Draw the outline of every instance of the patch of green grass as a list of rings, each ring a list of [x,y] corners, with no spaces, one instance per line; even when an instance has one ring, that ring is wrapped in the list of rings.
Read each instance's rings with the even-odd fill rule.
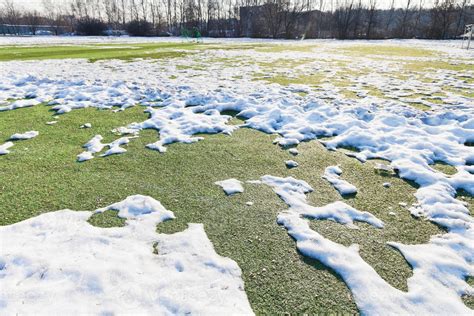
[[[306,97],[308,94],[308,92],[300,91],[294,93],[298,95],[301,97]]]
[[[105,228],[116,227],[120,227],[125,226],[125,222],[126,220],[119,217],[118,218],[117,211],[115,211],[110,210],[101,213],[97,213],[92,215],[89,219],[88,222],[92,225]]]
[[[456,172],[457,174],[457,169],[454,167],[446,163],[440,161],[430,166],[434,169],[443,173],[447,175],[454,175]]]
[[[191,49],[196,49],[199,45],[188,43],[158,43],[160,44],[148,45],[140,44],[115,46],[105,45],[83,46],[43,46],[10,48],[0,47],[0,61],[19,60],[32,60],[55,59],[78,58],[82,58],[90,60],[91,62],[108,59],[115,59],[130,60],[140,58],[150,58],[157,59],[182,57],[190,52]]]
[[[379,98],[386,98],[386,96],[384,92],[383,92],[379,89],[375,87],[371,86],[367,87],[367,89],[368,91],[369,89],[368,95]]]
[[[405,102],[405,104],[406,104],[420,110],[424,111],[428,111],[432,110],[431,107],[421,103],[417,102]]]
[[[472,91],[468,89],[464,89],[449,87],[445,87],[444,89],[445,91],[460,95],[469,98],[474,98],[474,91]]]
[[[472,309],[474,308],[474,295],[471,295],[469,296],[466,295],[462,297],[464,304]],[[474,277],[468,277],[467,280],[467,282],[471,287],[474,286]]]
[[[292,42],[290,43],[292,44],[271,45],[267,45],[259,47],[256,47],[254,50],[258,52],[269,53],[295,52],[306,52],[304,53],[312,52],[317,48],[321,46],[317,45],[313,45],[303,44]]]
[[[75,210],[94,210],[122,200],[132,194],[150,195],[176,214],[176,219],[158,225],[158,232],[169,233],[183,230],[189,223],[202,223],[217,252],[236,261],[242,269],[247,294],[256,314],[277,314],[358,313],[349,290],[337,275],[318,262],[302,257],[286,230],[276,223],[277,213],[288,208],[270,188],[263,185],[245,184],[245,193],[229,197],[213,182],[234,177],[243,180],[257,179],[266,174],[278,176],[291,176],[309,182],[316,190],[307,196],[312,205],[319,206],[342,199],[334,188],[320,177],[327,166],[339,164],[343,171],[342,177],[358,187],[360,193],[345,202],[361,210],[369,211],[385,222],[385,228],[380,230],[364,224],[356,231],[329,221],[312,221],[311,226],[324,236],[342,244],[359,243],[362,255],[383,278],[398,288],[404,289],[411,270],[399,253],[386,245],[386,241],[400,241],[406,243],[422,243],[441,230],[429,222],[412,218],[407,210],[399,207],[398,202],[414,203],[414,187],[397,177],[377,174],[371,162],[363,164],[339,152],[327,151],[317,140],[298,145],[300,153],[296,158],[272,143],[276,135],[269,135],[249,129],[240,129],[232,135],[206,135],[205,140],[194,144],[170,144],[166,155],[146,149],[144,145],[156,141],[158,132],[151,130],[141,131],[140,137],[131,141],[125,154],[78,163],[75,156],[84,150],[80,147],[97,134],[104,136],[106,142],[118,138],[110,132],[114,128],[147,118],[143,107],[135,107],[116,113],[91,109],[75,110],[59,118],[58,124],[50,126],[45,124],[55,114],[46,106],[37,106],[1,113],[0,143],[14,133],[37,129],[41,133],[37,138],[15,143],[10,155],[0,156],[0,225],[11,224],[45,212],[68,208]],[[90,220],[93,224],[107,227],[123,224],[112,212],[95,216]],[[283,162],[291,157],[301,165],[297,168],[288,170]],[[92,129],[78,129],[85,122],[92,122]],[[389,180],[393,185],[386,189],[381,185]],[[388,215],[391,206],[397,216]],[[252,206],[245,205],[249,201],[255,202]]]
[[[287,86],[293,84],[302,84],[312,86],[316,86],[322,83],[325,78],[323,74],[301,75],[295,77],[291,77],[283,75],[278,75],[278,74],[269,78],[257,77],[256,80],[262,80],[266,81],[270,83],[275,83],[279,84],[283,86]]]
[[[416,61],[404,62],[400,61],[406,71],[413,72],[424,72],[430,69],[437,69],[457,71],[463,71],[472,70],[473,66],[469,64],[465,63],[454,64],[444,61]]]
[[[340,48],[337,50],[343,52],[348,55],[365,56],[376,55],[380,55],[394,57],[392,56],[415,57],[424,57],[437,56],[440,54],[435,51],[421,48],[402,46],[378,45],[358,45],[356,46],[352,46]]]

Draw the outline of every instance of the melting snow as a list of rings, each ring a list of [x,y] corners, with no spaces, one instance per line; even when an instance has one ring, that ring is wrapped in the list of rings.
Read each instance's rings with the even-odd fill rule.
[[[295,156],[299,154],[299,153],[298,149],[294,148],[290,148],[292,149],[289,149],[289,151],[292,155],[296,155]]]
[[[15,145],[11,142],[7,142],[1,145],[0,146],[0,155],[5,155],[10,153],[10,151],[8,149],[13,146]]]
[[[27,140],[38,136],[39,134],[39,132],[35,131],[30,131],[28,132],[23,133],[19,133],[13,134],[10,138],[10,140]]]
[[[106,144],[102,143],[103,137],[100,135],[96,135],[88,142],[83,146],[86,150],[77,156],[77,161],[80,162],[86,161],[94,158],[94,154],[101,152],[105,147],[110,147],[105,153],[100,156],[105,157],[116,154],[121,154],[126,152],[127,150],[121,146],[128,144],[130,141],[130,137],[122,137],[110,143]]]
[[[94,212],[64,210],[44,214],[10,226],[0,227],[0,240],[9,241],[2,243],[0,258],[0,313],[5,315],[26,314],[219,314],[253,314],[244,291],[240,268],[235,262],[216,253],[201,224],[190,224],[186,230],[172,235],[156,234],[156,224],[174,217],[172,212],[167,210],[157,201],[149,197],[137,195],[98,211],[117,210],[119,216],[127,219],[125,228],[100,228],[90,225],[87,221]],[[155,242],[157,254],[152,253]]]
[[[318,208],[306,204],[305,194],[313,190],[306,182],[292,178],[283,178],[264,176],[261,180],[274,190],[290,208],[280,213],[277,220],[296,241],[298,250],[304,255],[318,260],[338,273],[348,285],[362,314],[383,315],[418,314],[442,315],[451,314],[467,315],[473,312],[463,304],[460,296],[474,293],[474,289],[466,282],[466,277],[474,273],[472,263],[474,259],[473,225],[466,225],[464,234],[449,233],[432,237],[428,244],[414,245],[406,245],[390,242],[389,245],[399,250],[413,269],[413,276],[408,279],[408,293],[394,288],[379,276],[375,270],[360,257],[357,244],[347,247],[329,240],[310,228],[306,218],[332,219],[342,224],[352,226],[354,220],[364,221],[378,228],[382,228],[384,224],[370,213],[361,212],[337,202]],[[436,194],[432,200],[438,200],[435,204],[440,202]]]
[[[192,143],[203,139],[201,133],[218,133],[229,134],[241,127],[252,128],[266,133],[279,134],[276,142],[282,146],[291,146],[323,136],[328,138],[319,141],[330,150],[353,146],[358,152],[349,154],[362,162],[372,158],[384,159],[390,163],[375,166],[382,171],[395,172],[403,179],[413,181],[420,186],[416,194],[419,204],[406,209],[416,216],[421,216],[446,228],[449,233],[433,237],[429,244],[407,246],[394,243],[414,269],[407,293],[395,290],[379,277],[374,270],[361,259],[354,247],[348,248],[329,241],[310,229],[303,217],[328,218],[353,227],[353,220],[362,220],[380,228],[382,223],[370,214],[339,204],[318,208],[308,206],[303,195],[313,189],[305,183],[291,178],[266,180],[290,206],[291,212],[279,214],[279,221],[298,242],[298,248],[306,255],[315,257],[340,273],[353,292],[357,303],[363,313],[462,314],[473,313],[462,304],[459,296],[474,292],[464,279],[473,274],[474,250],[474,224],[466,205],[456,199],[456,191],[462,189],[474,195],[474,147],[466,145],[474,142],[474,99],[450,91],[446,87],[470,92],[474,85],[459,77],[473,78],[474,71],[428,70],[421,75],[431,83],[419,78],[402,80],[386,74],[400,69],[400,62],[382,62],[367,58],[358,58],[356,63],[336,50],[320,52],[316,61],[313,52],[263,53],[252,51],[244,56],[255,62],[229,67],[214,65],[213,57],[239,59],[244,51],[223,49],[193,54],[175,62],[187,66],[198,61],[213,65],[210,72],[189,69],[183,73],[167,60],[142,60],[131,63],[114,60],[92,63],[81,60],[14,61],[2,63],[2,75],[0,79],[0,112],[47,103],[59,114],[86,107],[123,110],[138,104],[148,107],[149,119],[116,129],[121,134],[135,134],[144,129],[153,129],[159,132],[159,139],[146,147],[163,152],[174,142]],[[323,84],[320,90],[309,89],[304,85],[281,86],[253,80],[253,74],[263,71],[257,61],[272,62],[282,58],[289,60],[314,59],[309,63],[297,69],[305,74],[326,71],[332,78],[338,74],[333,64],[328,68],[327,60],[349,61],[354,70],[371,69],[368,75],[346,75],[359,99],[346,99],[330,81]],[[455,48],[453,42],[411,41],[387,41],[380,44],[407,45],[424,48],[428,47],[443,53],[443,57],[472,64],[472,52]],[[124,152],[125,140],[104,144],[99,135],[85,145],[86,151],[78,156],[78,160],[88,160],[108,146],[109,150],[103,155]],[[437,160],[456,167],[457,172],[450,177],[430,167]],[[231,117],[220,113],[231,110],[246,121],[241,126],[229,125]],[[406,62],[425,62],[438,61],[440,57],[400,57]],[[441,105],[413,95],[431,96],[444,92]],[[389,99],[373,97],[367,93],[367,84],[383,93]],[[422,112],[407,104],[414,101],[429,106],[432,111]],[[332,41],[324,43],[331,49],[354,44]],[[11,143],[0,144],[0,153],[6,154]],[[309,94],[302,99],[295,91],[305,91]],[[343,181],[334,173],[330,173],[332,180]],[[144,69],[138,78],[135,69]],[[296,204],[307,207],[307,214]],[[240,76],[239,84],[235,84],[235,76]],[[10,99],[27,99],[9,102]]]
[[[231,195],[244,192],[244,189],[241,181],[231,178],[233,179],[229,179],[215,182],[215,184],[221,187],[227,195]]]
[[[330,166],[325,169],[325,173],[323,177],[325,179],[329,182],[338,190],[341,195],[348,195],[355,194],[357,193],[357,189],[355,186],[344,180],[340,179],[340,175],[342,174],[342,171],[339,166]]]
[[[299,164],[297,162],[292,160],[287,160],[289,161],[285,161],[285,166],[286,164],[287,168],[295,168],[299,166]]]

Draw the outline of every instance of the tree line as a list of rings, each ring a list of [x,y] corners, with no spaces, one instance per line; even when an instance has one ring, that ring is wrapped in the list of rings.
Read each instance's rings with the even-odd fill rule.
[[[359,0],[72,0],[66,1],[42,0],[42,10],[22,8],[12,0],[0,0],[0,34],[23,34],[27,28],[28,33],[35,35],[41,27],[46,27],[55,35],[67,32],[85,35],[117,34],[125,30],[129,35],[146,36],[156,36],[190,34],[199,34],[218,37],[237,36],[280,38],[329,38],[350,39],[363,38],[367,39],[396,38],[425,38],[448,39],[462,34],[465,24],[474,23],[474,7],[473,0],[429,0]]]

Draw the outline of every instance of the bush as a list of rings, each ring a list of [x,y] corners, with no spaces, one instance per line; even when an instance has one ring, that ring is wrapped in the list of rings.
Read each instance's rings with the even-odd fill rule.
[[[152,33],[152,24],[149,22],[145,20],[134,20],[127,24],[127,31],[129,35],[134,36],[150,36]]]
[[[80,35],[93,36],[99,35],[103,35],[103,34],[107,28],[107,26],[105,23],[98,19],[90,18],[83,18],[78,21],[77,26],[77,31]]]

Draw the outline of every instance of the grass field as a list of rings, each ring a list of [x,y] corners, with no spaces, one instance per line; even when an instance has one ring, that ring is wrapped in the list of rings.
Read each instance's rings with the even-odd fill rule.
[[[361,257],[373,267],[382,278],[398,289],[407,291],[407,280],[412,274],[411,268],[400,253],[385,243],[391,241],[412,244],[427,243],[432,236],[446,231],[426,220],[413,217],[399,202],[415,203],[416,184],[399,178],[396,174],[380,172],[373,168],[379,159],[362,163],[346,155],[347,150],[329,151],[317,140],[301,143],[298,147],[300,154],[294,158],[286,149],[271,143],[278,135],[264,133],[248,128],[241,128],[231,135],[205,135],[205,140],[194,144],[171,144],[164,155],[144,147],[157,140],[158,131],[142,130],[138,138],[132,139],[125,154],[78,163],[75,158],[82,150],[81,146],[99,133],[106,143],[117,138],[112,129],[148,119],[148,115],[140,105],[117,112],[92,108],[74,110],[57,118],[58,123],[50,126],[44,123],[55,120],[51,106],[41,104],[34,107],[0,112],[0,145],[16,132],[34,130],[41,134],[36,138],[16,143],[11,153],[0,157],[0,225],[10,225],[46,212],[59,209],[94,210],[124,199],[133,194],[150,195],[176,214],[176,219],[159,225],[158,233],[172,233],[181,231],[190,223],[202,223],[218,254],[235,260],[242,270],[245,289],[254,312],[258,314],[274,314],[357,313],[358,309],[349,289],[337,274],[320,263],[299,254],[286,230],[275,222],[278,213],[288,207],[267,186],[247,184],[244,193],[229,197],[213,182],[225,179],[255,180],[266,174],[283,177],[290,176],[307,181],[316,190],[308,196],[311,205],[319,207],[340,199],[357,209],[370,212],[386,223],[384,229],[378,229],[366,224],[358,224],[359,229],[350,229],[331,221],[311,221],[311,227],[327,238],[346,246],[355,243],[359,244]],[[370,66],[376,57],[391,66],[382,73],[388,80],[399,80],[400,76],[427,78],[433,69],[457,71],[457,75],[473,74],[472,64],[427,61],[421,64],[408,61],[412,57],[436,58],[442,53],[424,48],[403,49],[390,46],[346,46],[342,49],[324,48],[322,55],[336,50],[339,57],[292,63],[280,55],[265,65],[265,54],[318,53],[318,47],[262,44],[241,44],[244,55],[251,51],[264,55],[254,63],[243,58],[219,60],[215,57],[203,57],[206,51],[222,49],[216,44],[173,43],[169,44],[140,44],[34,47],[0,47],[0,62],[12,61],[85,58],[92,62],[109,59],[123,59],[131,63],[136,58],[149,58],[176,65],[178,77],[190,72],[212,72],[212,68],[259,67],[241,76],[251,81],[288,87],[293,84],[310,86],[310,89],[296,90],[296,98],[310,98],[325,83],[340,88],[345,98],[360,99],[357,93],[351,90],[361,77],[371,73]],[[356,197],[342,198],[322,176],[326,167],[339,164],[344,171],[342,178],[359,188]],[[91,224],[105,227],[124,225],[112,211],[91,218]],[[383,87],[367,82],[368,93],[386,100],[394,99]],[[452,92],[448,86],[438,89],[439,106],[443,106]],[[365,59],[366,64],[354,67],[347,62],[354,56]],[[409,100],[405,104],[423,110],[432,110],[428,106]],[[472,97],[472,90],[457,87],[458,96]],[[449,165],[440,164],[433,167],[447,174],[453,171]],[[297,160],[299,168],[287,169],[284,160]],[[468,194],[463,197],[472,213],[474,199]],[[474,309],[474,298],[465,297],[463,302]],[[92,129],[79,129],[86,122],[92,123]],[[232,124],[242,124],[242,119],[233,117]],[[433,94],[424,94],[421,98],[432,99]],[[229,45],[228,49],[238,49],[238,44]],[[384,182],[391,182],[390,189],[383,186]],[[252,206],[245,205],[247,201],[255,202]],[[234,84],[238,84],[239,78],[234,76]],[[329,71],[315,71],[327,67]],[[465,81],[472,84],[472,76]]]

